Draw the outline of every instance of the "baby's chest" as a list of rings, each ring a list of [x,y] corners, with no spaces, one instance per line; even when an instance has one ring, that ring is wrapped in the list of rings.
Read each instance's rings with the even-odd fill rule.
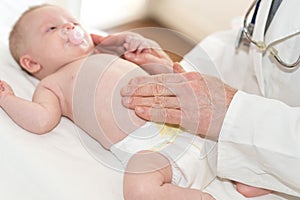
[[[65,73],[59,74],[56,78],[55,76],[54,80],[57,84],[57,87],[55,88],[55,92],[57,95],[59,99],[63,113],[66,116],[71,116],[73,112],[72,110],[73,98],[74,87],[76,80],[76,72],[74,71],[66,71]]]

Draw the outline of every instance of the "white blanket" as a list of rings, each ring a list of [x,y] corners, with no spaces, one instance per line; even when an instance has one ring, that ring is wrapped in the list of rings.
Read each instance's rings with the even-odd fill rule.
[[[55,199],[60,200],[78,200],[87,199],[91,200],[102,199],[122,199],[122,180],[123,174],[110,168],[102,164],[88,152],[92,149],[88,149],[82,144],[82,140],[92,142],[89,147],[109,158],[113,158],[111,154],[105,150],[91,139],[83,135],[78,130],[74,124],[67,119],[63,118],[57,128],[49,133],[41,136],[30,133],[17,126],[7,115],[1,108],[0,111],[0,156],[1,160],[0,165],[0,199],[11,200],[17,200],[21,199],[26,200],[51,200]],[[8,49],[8,34],[13,23],[26,8],[30,5],[43,2],[43,0],[33,0],[11,1],[1,1],[0,10],[2,14],[1,25],[1,31],[0,50],[1,54],[0,65],[0,79],[8,82],[12,87],[16,95],[30,100],[32,96],[37,80],[29,76],[19,68],[11,56]]]
[[[91,139],[84,135],[79,131],[74,124],[67,119],[63,118],[57,128],[49,133],[41,136],[30,133],[17,126],[6,114],[1,108],[0,111],[0,155],[1,159],[0,168],[0,199],[13,200],[25,199],[32,200],[38,199],[49,200],[57,199],[61,200],[104,199],[122,199],[122,173],[114,170],[109,167],[104,165],[98,160],[93,157],[94,154],[90,154],[91,148],[108,157],[112,157],[112,155]],[[9,54],[7,46],[1,43],[0,79],[4,80],[11,84],[17,96],[19,96],[30,100],[37,81],[30,77],[18,67]],[[91,145],[87,148],[81,141],[90,141]]]

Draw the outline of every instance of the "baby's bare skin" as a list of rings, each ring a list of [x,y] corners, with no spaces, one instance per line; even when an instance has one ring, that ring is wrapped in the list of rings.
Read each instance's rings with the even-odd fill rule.
[[[21,34],[24,40],[10,43],[15,56],[19,52],[19,57],[14,57],[21,67],[41,81],[37,87],[31,102],[15,96],[8,84],[2,82],[0,86],[0,105],[18,125],[31,132],[38,134],[43,134],[52,130],[59,123],[61,116],[65,116],[73,121],[100,142],[104,147],[108,148],[113,144],[117,142],[141,125],[143,121],[137,117],[133,112],[126,109],[121,105],[121,99],[119,92],[122,86],[125,86],[133,75],[129,71],[135,71],[137,76],[146,74],[136,65],[132,63],[116,57],[113,58],[114,62],[109,66],[103,65],[101,58],[90,64],[86,64],[90,57],[88,57],[96,52],[104,56],[105,49],[109,49],[109,52],[117,52],[121,55],[127,52],[142,52],[143,49],[152,47],[148,43],[153,43],[136,34],[130,33],[121,33],[115,36],[109,36],[101,43],[102,48],[95,50],[95,46],[89,33],[84,30],[76,19],[69,13],[65,10],[59,7],[49,5],[45,5],[32,10],[22,16],[17,24],[17,29],[11,32],[18,31],[13,38],[17,38]],[[91,87],[95,90],[91,96],[79,103],[73,104],[74,91],[85,92]],[[94,66],[99,64],[99,66],[88,72],[84,79],[88,81],[83,81],[75,86],[76,78],[81,67],[87,68],[91,65]],[[92,78],[100,81],[86,87],[86,84],[99,68],[103,69],[106,73],[100,74],[104,76]],[[74,115],[74,109],[81,111],[91,107],[90,112],[91,116],[80,117],[75,120]],[[88,99],[93,99],[96,105],[89,105]],[[80,36],[74,41],[76,29]],[[77,99],[81,99],[84,95],[76,95]],[[113,113],[113,109],[118,110],[118,114]],[[93,124],[85,122],[94,120]],[[117,46],[109,44],[117,42]],[[120,85],[121,81],[125,84]],[[100,87],[96,87],[98,83]]]
[[[93,128],[98,130],[97,134],[89,131],[87,131],[105,147],[109,149],[111,145],[123,139],[130,133],[141,126],[145,122],[136,116],[133,111],[125,108],[121,105],[121,99],[118,88],[122,87],[132,78],[139,75],[143,75],[147,74],[135,64],[113,56],[101,54],[102,55],[96,55],[75,61],[65,66],[55,73],[47,77],[41,81],[36,90],[35,95],[42,95],[46,90],[53,94],[53,99],[57,98],[59,107],[57,110],[61,109],[61,115],[67,117],[73,121],[83,129],[86,130],[92,128],[89,126],[94,126]],[[83,74],[86,76],[86,80],[89,80],[92,75],[98,72],[93,71],[93,69],[101,70],[101,76],[97,78],[96,90],[93,96],[87,98],[94,98],[95,103],[94,108],[97,124],[92,124],[88,123],[89,127],[85,127],[85,120],[91,120],[92,112],[89,118],[81,119],[77,118],[82,121],[74,120],[74,109],[84,109],[92,105],[86,105],[85,98],[81,96],[80,98],[81,104],[77,105],[73,103],[74,99],[79,97],[73,95],[75,90],[88,90],[94,88],[86,88],[84,82],[78,83],[77,80],[77,76],[82,72],[81,69],[86,67],[91,69],[88,74]],[[104,67],[102,60],[106,59],[114,61],[110,64]],[[90,58],[97,62],[87,62]],[[113,110],[117,108],[117,117]],[[97,65],[96,68],[89,65],[93,65]],[[56,99],[52,103],[50,104],[55,104]]]

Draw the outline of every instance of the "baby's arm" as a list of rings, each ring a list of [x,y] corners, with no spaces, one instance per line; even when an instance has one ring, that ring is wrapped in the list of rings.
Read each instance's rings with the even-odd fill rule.
[[[15,96],[10,86],[6,82],[0,81],[0,106],[18,125],[27,130],[34,133],[39,134],[43,134],[48,132],[56,126],[60,120],[62,114],[60,106],[59,100],[55,94],[50,90],[42,86],[38,86],[34,94],[32,102]]]
[[[112,34],[106,37],[96,35],[92,35],[93,40],[96,46],[95,48],[97,53],[105,53],[114,54],[122,57],[138,65],[150,74],[169,73],[173,72],[172,68],[173,62],[170,58],[155,41],[146,38],[136,33],[130,32],[122,32],[120,33]]]
[[[137,64],[146,71],[151,74],[169,73],[173,72],[172,68],[173,64],[173,62],[166,52],[162,49],[158,43],[152,40],[142,37],[144,36],[138,35],[133,35],[128,35],[125,40],[124,47],[126,50],[124,57],[127,60],[133,62]]]

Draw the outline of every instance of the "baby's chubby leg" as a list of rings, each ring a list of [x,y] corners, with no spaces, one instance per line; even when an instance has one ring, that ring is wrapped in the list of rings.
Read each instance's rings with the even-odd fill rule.
[[[213,200],[215,199],[208,194],[204,193],[199,190],[187,188],[183,188],[173,184],[171,184],[172,176],[172,169],[168,159],[164,156],[158,152],[147,151],[143,151],[134,155],[129,161],[127,165],[125,174],[124,179],[124,196],[125,200],[151,200],[160,199],[169,200],[167,199],[174,200],[178,199],[181,200],[187,199],[196,200]]]

